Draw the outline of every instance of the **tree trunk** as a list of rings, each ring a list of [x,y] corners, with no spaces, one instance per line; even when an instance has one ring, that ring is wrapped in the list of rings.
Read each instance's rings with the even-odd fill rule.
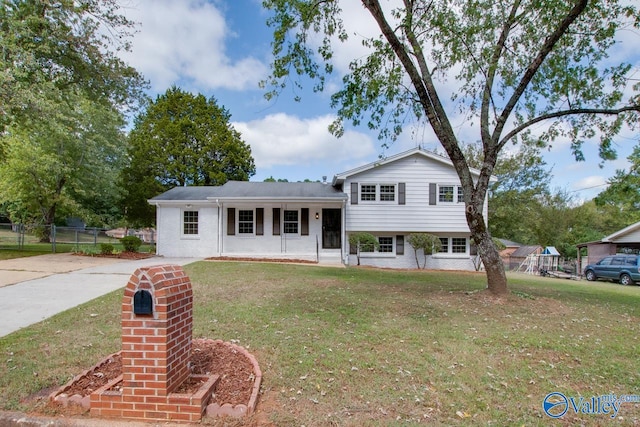
[[[487,288],[493,295],[502,296],[507,294],[507,281],[503,262],[486,226],[481,210],[473,209],[473,206],[468,206],[466,217],[474,240],[476,244],[486,272],[487,282]]]

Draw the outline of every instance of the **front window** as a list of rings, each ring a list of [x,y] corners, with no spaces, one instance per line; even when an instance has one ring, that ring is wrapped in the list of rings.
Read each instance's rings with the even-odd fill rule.
[[[380,185],[380,201],[394,201],[395,199],[395,185]]]
[[[291,234],[298,234],[298,210],[284,210],[284,233]]]
[[[240,234],[253,234],[253,210],[239,210],[238,229]]]
[[[452,186],[440,186],[439,189],[439,202],[450,203],[454,202],[454,187]]]
[[[199,211],[183,211],[183,235],[197,235],[199,231],[198,228],[198,217]]]
[[[457,189],[457,202],[460,203],[464,203],[464,197],[463,188],[462,186],[458,186]]]
[[[448,247],[449,239],[447,238],[440,238],[441,246],[440,251],[438,252],[444,253],[448,253]]]
[[[452,238],[452,253],[466,253],[466,238]]]
[[[361,188],[361,201],[375,201],[376,199],[376,185],[362,185]]]
[[[391,237],[380,237],[378,238],[379,246],[379,252],[384,253],[392,253],[393,251],[393,238]]]

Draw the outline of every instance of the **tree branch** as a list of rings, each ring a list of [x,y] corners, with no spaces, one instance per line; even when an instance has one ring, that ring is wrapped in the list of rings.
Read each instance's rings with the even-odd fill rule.
[[[489,65],[488,73],[486,77],[486,83],[482,97],[481,116],[481,137],[486,153],[491,137],[489,130],[489,109],[492,97],[492,90],[494,83],[499,61],[502,54],[505,48],[506,42],[520,4],[520,0],[516,0],[512,7],[508,19],[506,19],[503,26]]]
[[[451,139],[453,132],[449,123],[447,117],[432,84],[430,88],[422,79],[420,74],[406,51],[404,46],[386,20],[378,0],[362,0],[362,3],[369,11],[378,24],[379,27],[408,74],[417,92],[426,115],[436,134],[440,141],[444,142]],[[416,54],[422,51],[418,47]],[[428,80],[430,76],[427,69]],[[414,50],[417,48],[413,45]]]
[[[587,6],[589,0],[577,0],[574,6],[552,34],[547,37],[537,56],[530,64],[497,121],[492,137],[495,141],[503,131],[508,119],[513,111],[519,100],[548,55],[550,54],[557,43],[576,19],[580,16]]]
[[[557,112],[545,114],[530,120],[520,125],[508,133],[498,144],[498,150],[501,150],[508,141],[515,136],[527,128],[533,125],[546,120],[573,115],[587,114],[608,115],[617,115],[622,113],[631,111],[640,112],[640,105],[633,105],[631,106],[624,107],[617,109],[607,109],[585,108],[557,111]]]

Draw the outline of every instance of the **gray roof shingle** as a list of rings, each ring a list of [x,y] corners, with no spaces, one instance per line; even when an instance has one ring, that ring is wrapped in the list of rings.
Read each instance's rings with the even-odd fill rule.
[[[150,202],[169,201],[204,201],[209,198],[224,199],[325,199],[346,200],[347,195],[331,185],[317,182],[260,182],[230,181],[221,186],[176,187],[151,199]]]

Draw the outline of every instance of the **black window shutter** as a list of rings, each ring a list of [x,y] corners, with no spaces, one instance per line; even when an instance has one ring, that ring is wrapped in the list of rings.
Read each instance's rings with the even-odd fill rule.
[[[301,211],[301,235],[306,236],[310,235],[309,234],[309,209],[307,208],[302,208]]]
[[[437,189],[437,185],[434,183],[430,183],[429,186],[429,205],[436,205],[437,195],[436,193]]]
[[[396,238],[396,255],[404,255],[404,236],[402,235],[397,235]]]
[[[406,203],[406,184],[404,183],[399,183],[398,186],[398,201],[399,205],[405,205]]]
[[[227,235],[235,235],[235,208],[228,208],[227,211]]]
[[[358,204],[358,183],[356,182],[352,182],[351,185],[351,204]]]
[[[256,235],[264,235],[264,208],[256,208]]]
[[[273,208],[273,223],[272,221],[273,227],[273,235],[280,235],[280,208]]]

